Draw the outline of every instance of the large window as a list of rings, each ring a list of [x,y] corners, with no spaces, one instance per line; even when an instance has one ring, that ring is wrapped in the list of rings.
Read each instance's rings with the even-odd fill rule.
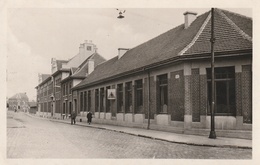
[[[135,83],[136,89],[135,87],[136,98],[135,96],[136,100],[136,113],[141,113],[143,104],[143,84],[142,80],[136,80]]]
[[[72,82],[69,82],[69,87],[68,91],[69,89],[69,94],[73,94],[70,92],[72,92],[71,87],[72,89]]]
[[[61,78],[58,78],[55,82],[55,91],[57,92],[61,91],[61,82],[60,84]]]
[[[167,74],[162,75],[158,76],[158,98],[159,100],[158,101],[159,105],[158,109],[159,107],[159,113],[167,113],[168,99],[168,81]]]
[[[63,84],[63,88],[62,93],[63,91],[63,96],[67,95],[66,94],[66,88],[65,84]]]
[[[216,115],[235,115],[236,110],[235,91],[235,68],[233,67],[222,67],[220,68],[215,68],[215,111]],[[211,68],[207,68],[208,94],[208,114],[210,114],[211,104],[212,100],[211,98],[212,94],[211,87]]]
[[[111,112],[111,108],[110,108],[111,103],[110,103],[110,100],[108,98],[106,102],[106,112]],[[106,87],[107,90],[106,91],[108,91],[108,89],[110,89],[110,86]],[[108,94],[106,94],[106,99]],[[108,93],[108,92],[107,93]]]
[[[84,107],[83,111],[86,111],[87,109],[87,92],[85,90],[84,95]]]
[[[100,112],[104,112],[105,98],[105,93],[104,88],[101,88],[100,91]]]
[[[126,90],[125,95],[126,109],[126,114],[128,112],[132,112],[132,82],[128,82],[127,84],[126,82]]]
[[[124,107],[123,100],[123,84],[118,84],[118,112],[123,112],[123,108],[124,110],[123,105]]]
[[[80,92],[80,111],[83,111],[84,107],[83,106],[83,92]]]
[[[91,111],[91,91],[88,91],[88,102],[87,107],[88,105],[88,111]]]
[[[98,112],[99,110],[99,89],[96,89],[95,92],[95,112]]]

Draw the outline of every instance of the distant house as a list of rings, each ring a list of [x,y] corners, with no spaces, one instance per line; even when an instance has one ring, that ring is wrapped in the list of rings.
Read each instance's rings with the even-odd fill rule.
[[[184,13],[184,23],[136,47],[129,50],[125,49],[119,49],[118,56],[111,59],[97,66],[93,72],[72,89],[76,93],[79,101],[76,109],[78,113],[88,110],[94,112],[94,122],[135,127],[146,127],[148,123],[148,114],[151,122],[150,128],[169,131],[187,133],[200,133],[210,128],[211,84],[211,13],[210,11],[198,16],[193,12],[188,12]],[[229,11],[219,9],[215,9],[215,89],[216,91],[215,126],[217,130],[235,130],[252,131],[252,19]],[[115,89],[115,99],[108,99],[108,90]]]
[[[9,110],[15,110],[15,109],[19,111],[27,112],[29,108],[28,104],[29,100],[27,95],[25,94],[27,93],[18,93],[8,99],[8,102]]]

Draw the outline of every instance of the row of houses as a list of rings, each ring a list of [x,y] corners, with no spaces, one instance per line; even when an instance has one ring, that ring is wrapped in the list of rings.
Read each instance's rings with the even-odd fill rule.
[[[211,12],[209,11],[201,15],[191,12],[184,12],[184,23],[142,44],[130,49],[118,48],[118,56],[106,61],[102,56],[98,54],[96,46],[90,41],[80,45],[79,52],[76,56],[67,61],[52,59],[52,75],[40,75],[41,81],[37,87],[38,109],[37,114],[41,116],[50,116],[58,118],[68,117],[73,109],[77,112],[78,120],[85,120],[87,111],[92,111],[94,115],[94,122],[101,123],[146,128],[149,121],[151,129],[163,130],[190,134],[203,133],[207,134],[210,127],[211,79]],[[215,126],[217,133],[225,135],[226,130],[231,137],[232,131],[238,137],[244,137],[251,138],[252,122],[252,19],[245,16],[221,9],[215,9],[215,75]],[[245,134],[241,134],[244,130]]]

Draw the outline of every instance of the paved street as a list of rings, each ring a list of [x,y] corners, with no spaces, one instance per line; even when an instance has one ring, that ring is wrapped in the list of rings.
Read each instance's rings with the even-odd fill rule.
[[[150,139],[112,131],[62,123],[47,120],[28,116],[23,113],[18,113],[8,112],[7,117],[7,158],[159,158],[182,159],[252,159],[252,149],[227,148],[209,147],[178,144],[157,140]]]

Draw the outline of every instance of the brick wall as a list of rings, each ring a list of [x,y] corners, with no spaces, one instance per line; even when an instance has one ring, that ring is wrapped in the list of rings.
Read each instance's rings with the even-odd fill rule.
[[[168,84],[169,90],[169,96],[171,99],[170,103],[169,101],[169,105],[171,108],[171,120],[176,121],[184,121],[184,74],[182,69],[181,71],[177,71],[173,72],[170,73],[170,80]],[[176,78],[176,75],[179,75],[179,78]]]
[[[242,75],[241,79],[242,89],[242,106],[243,122],[246,123],[252,123],[252,78],[251,65],[245,65],[243,66],[242,67]]]
[[[200,122],[200,83],[199,68],[195,68],[197,69],[192,69],[191,72],[192,72],[191,79],[191,91],[192,107],[192,121],[195,122]]]
[[[198,76],[200,77],[200,86],[199,84],[200,92],[200,115],[206,115],[207,111],[207,79],[206,75],[202,75]]]

